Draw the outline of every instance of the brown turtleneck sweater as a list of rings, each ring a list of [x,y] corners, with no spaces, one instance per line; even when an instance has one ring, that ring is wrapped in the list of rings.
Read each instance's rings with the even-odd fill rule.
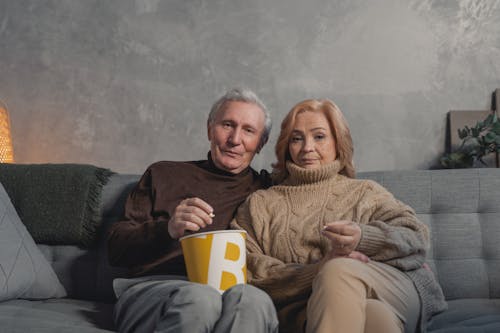
[[[259,175],[255,170],[248,168],[236,175],[217,169],[208,153],[208,160],[184,162],[177,162],[165,161],[155,163],[148,167],[141,179],[129,195],[125,207],[125,216],[123,220],[112,225],[108,235],[108,244],[109,260],[112,265],[131,268],[134,276],[154,274],[175,274],[186,275],[185,266],[179,241],[169,236],[167,224],[177,205],[186,198],[197,197],[205,201],[213,207],[215,215],[212,224],[198,232],[227,229],[238,207],[253,191],[270,186],[270,179],[268,173],[263,170]]]

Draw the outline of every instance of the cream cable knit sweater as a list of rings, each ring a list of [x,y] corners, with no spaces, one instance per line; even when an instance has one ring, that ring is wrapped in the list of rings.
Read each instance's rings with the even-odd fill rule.
[[[360,225],[362,232],[361,240],[356,250],[368,255],[371,259],[386,263],[407,272],[414,282],[422,300],[422,324],[433,313],[443,310],[446,306],[441,290],[431,273],[422,267],[429,244],[429,232],[427,227],[417,219],[413,210],[408,206],[395,199],[392,194],[374,181],[350,179],[338,173],[341,168],[340,162],[336,161],[319,169],[309,170],[301,168],[289,162],[287,168],[289,175],[283,183],[266,190],[260,190],[251,194],[240,208],[231,226],[248,231],[247,248],[248,281],[269,293],[280,312],[280,320],[296,320],[287,316],[287,305],[296,302],[305,302],[310,295],[312,282],[323,263],[325,255],[329,253],[331,244],[328,239],[321,234],[322,227],[327,223],[339,220],[352,220]]]

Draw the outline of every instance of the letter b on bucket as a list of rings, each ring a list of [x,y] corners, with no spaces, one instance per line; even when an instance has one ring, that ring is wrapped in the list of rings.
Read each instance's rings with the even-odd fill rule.
[[[245,283],[247,277],[245,244],[246,232],[233,230],[223,230],[196,234],[183,237],[180,239],[186,265],[188,279],[193,282],[211,285],[222,293],[227,289],[236,284]]]

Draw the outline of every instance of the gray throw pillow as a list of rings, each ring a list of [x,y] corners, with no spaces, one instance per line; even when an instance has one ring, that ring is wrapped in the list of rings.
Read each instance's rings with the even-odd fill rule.
[[[45,299],[66,296],[66,292],[49,263],[37,247],[33,239],[21,221],[6,192],[2,184],[0,182],[0,301],[19,298],[26,299]]]

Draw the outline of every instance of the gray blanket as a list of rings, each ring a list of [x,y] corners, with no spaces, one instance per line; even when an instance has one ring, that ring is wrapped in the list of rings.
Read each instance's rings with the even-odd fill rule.
[[[102,189],[112,173],[110,170],[83,164],[0,164],[0,181],[6,190],[22,221],[36,242],[48,244],[70,244],[88,247],[94,243],[100,222],[99,215],[99,205]]]

